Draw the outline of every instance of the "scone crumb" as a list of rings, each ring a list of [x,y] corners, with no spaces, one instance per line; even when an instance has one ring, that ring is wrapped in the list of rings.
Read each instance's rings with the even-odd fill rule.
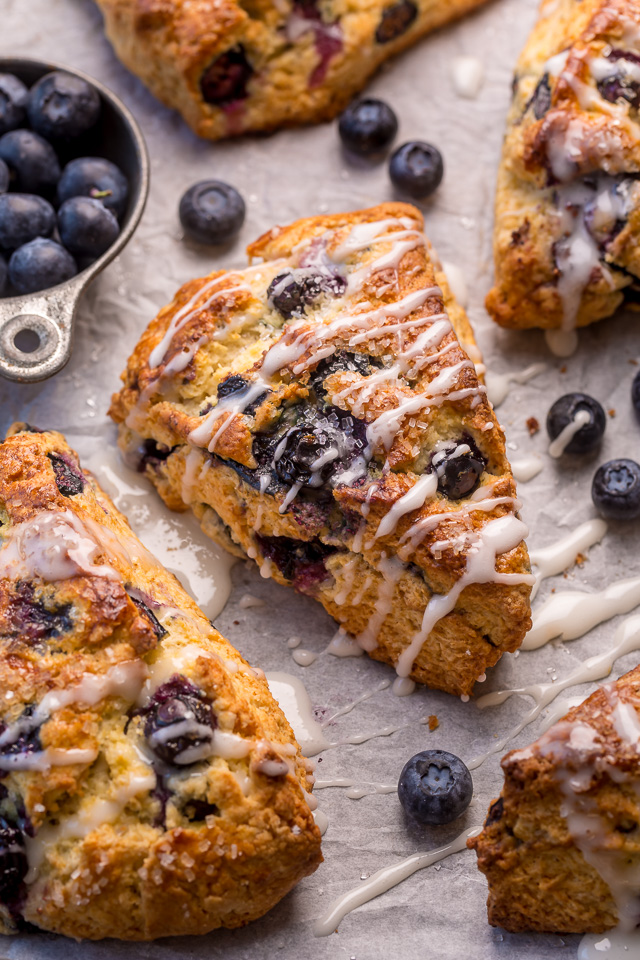
[[[610,408],[608,411],[609,416],[612,418],[613,418],[616,416],[616,412],[615,408]]]
[[[583,566],[587,558],[584,554],[580,553],[579,552],[576,556],[575,560],[575,564],[579,566]]]
[[[536,417],[531,417],[526,420],[526,425],[529,432],[530,436],[534,436],[540,429],[540,424]]]
[[[436,730],[439,726],[439,720],[437,715],[429,715],[428,722],[429,730],[432,731]]]

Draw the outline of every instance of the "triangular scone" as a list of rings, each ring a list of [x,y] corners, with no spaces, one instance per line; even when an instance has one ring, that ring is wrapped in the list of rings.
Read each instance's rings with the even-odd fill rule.
[[[528,559],[503,434],[473,364],[455,334],[478,356],[465,314],[452,300],[443,274],[430,253],[418,211],[404,204],[387,204],[360,212],[316,217],[274,229],[248,248],[251,256],[265,261],[247,269],[218,273],[185,285],[148,328],[130,359],[122,392],[114,397],[111,414],[121,425],[121,445],[147,473],[171,508],[191,507],[207,532],[225,546],[254,558],[264,574],[316,598],[373,657],[396,665],[400,675],[461,695],[505,652],[516,650],[530,625]]]
[[[58,433],[19,428],[0,447],[0,931],[8,934],[29,924],[76,938],[141,940],[243,925],[266,912],[321,861],[320,836],[309,807],[307,764],[260,670],[253,670],[219,634],[174,578],[149,554]]]
[[[618,924],[632,930],[640,920],[640,667],[613,682],[607,684],[566,715],[530,747],[508,753],[502,761],[505,781],[500,798],[492,803],[482,834],[467,842],[478,854],[478,866],[489,882],[488,922],[514,932],[599,933]]]
[[[138,76],[163,103],[178,110],[197,135],[211,139],[331,119],[338,114],[384,62],[431,31],[482,5],[486,0],[279,0],[256,0],[249,5],[236,0],[96,0],[104,15],[107,35],[121,61]]]
[[[500,325],[515,328],[540,327],[564,332],[551,336],[559,352],[569,352],[575,340],[574,329],[611,315],[627,296],[635,300],[640,286],[640,182],[640,5],[633,0],[548,0],[541,5],[540,18],[516,67],[513,97],[498,184],[494,246],[496,282],[486,301],[488,310]]]

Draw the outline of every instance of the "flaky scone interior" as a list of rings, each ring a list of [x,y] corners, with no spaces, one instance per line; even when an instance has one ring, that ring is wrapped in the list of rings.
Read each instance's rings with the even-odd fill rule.
[[[321,861],[320,836],[310,809],[308,765],[260,670],[253,670],[221,636],[173,577],[150,555],[59,434],[18,426],[0,448],[0,930],[9,934],[32,926],[77,938],[142,940],[240,926],[266,912]]]
[[[608,683],[565,716],[530,747],[508,753],[503,760],[504,784],[500,797],[492,803],[482,834],[467,842],[478,854],[478,866],[489,882],[488,922],[514,932],[599,933],[619,925],[626,930],[634,930],[640,922],[640,668],[636,668],[615,682]]]
[[[447,282],[424,237],[420,213],[409,205],[387,204],[355,213],[316,217],[273,229],[248,249],[261,262],[247,269],[216,273],[185,285],[143,334],[124,375],[125,388],[113,399],[111,414],[120,425],[121,448],[146,472],[170,508],[194,510],[206,532],[230,550],[255,559],[262,573],[317,599],[372,657],[394,664],[400,676],[465,695],[489,665],[519,646],[530,624],[528,557],[503,435],[469,354],[479,357],[465,313],[452,299]]]
[[[540,16],[516,67],[513,95],[498,182],[494,244],[496,281],[487,299],[487,309],[501,326],[516,328],[538,327],[561,331],[549,339],[567,354],[575,343],[574,329],[609,316],[625,301],[636,302],[640,288],[640,124],[640,7],[635,0],[542,0]]]
[[[381,64],[429,32],[484,4],[486,0],[274,0],[253,0],[252,4],[229,0],[97,0],[104,14],[106,31],[117,55],[167,106],[176,108],[197,134],[209,140],[335,118]]]

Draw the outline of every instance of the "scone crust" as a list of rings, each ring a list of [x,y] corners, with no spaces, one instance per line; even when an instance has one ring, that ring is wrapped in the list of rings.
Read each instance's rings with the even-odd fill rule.
[[[479,868],[489,882],[488,922],[513,932],[600,933],[616,926],[620,919],[619,905],[601,871],[608,869],[622,884],[624,876],[633,876],[640,866],[640,762],[636,741],[623,734],[637,724],[640,730],[640,668],[636,668],[614,683],[607,684],[574,709],[529,748],[508,753],[503,760],[504,784],[500,797],[492,802],[482,834],[467,843],[477,852]],[[590,850],[571,815],[586,812],[596,840]],[[627,711],[627,723],[621,723],[619,710]]]
[[[12,770],[6,758],[13,748],[0,745],[2,769],[1,823],[20,824],[30,869],[27,879],[0,907],[3,933],[13,933],[24,920],[40,928],[76,938],[142,940],[241,926],[265,913],[321,861],[320,837],[307,801],[308,769],[289,725],[269,691],[264,675],[253,670],[213,627],[176,580],[149,554],[58,432],[38,432],[20,425],[0,447],[0,697],[4,730],[53,690],[65,692],[80,686],[90,702],[79,696],[49,714],[37,729],[38,744],[46,751],[85,751],[76,762],[51,761],[47,769],[28,769],[29,743],[17,751],[18,767]],[[149,744],[144,709],[153,690],[174,675],[212,706],[219,731],[240,755],[235,759],[215,755],[180,768],[160,765]],[[66,575],[73,555],[82,569],[63,579],[47,580],[45,568],[24,572],[21,565],[46,550],[48,541],[24,538],[35,526],[56,521],[80,535],[80,549],[63,556]],[[91,701],[91,683],[106,682],[105,695]],[[128,681],[124,686],[108,686],[119,669]],[[4,561],[21,541],[23,559]]]
[[[214,140],[250,131],[269,131],[282,127],[329,120],[341,111],[385,60],[409,46],[420,37],[481,5],[487,0],[400,0],[396,3],[377,0],[325,0],[306,2],[255,0],[250,4],[221,0],[214,5],[207,0],[97,0],[104,14],[107,34],[122,62],[141,78],[162,103],[178,110],[197,135]],[[200,83],[208,68],[233,51],[241,50],[240,59],[251,70],[241,96],[217,104],[205,101]],[[384,43],[375,40],[382,18],[395,18],[407,28],[391,31]]]
[[[629,86],[618,98],[606,89],[606,70],[614,77],[627,52],[634,71],[639,53],[640,5],[636,0],[586,0],[578,5],[572,0],[542,0],[539,19],[515,68],[514,88],[497,185],[494,239],[495,283],[487,298],[487,309],[498,324],[515,329],[538,327],[548,329],[582,327],[609,316],[628,298],[633,307],[640,268],[638,233],[640,226],[640,195],[636,177],[640,169],[640,134],[638,106]],[[616,209],[606,213],[598,192],[612,196]],[[586,183],[591,194],[579,197],[579,185]]]
[[[250,258],[263,260],[247,270],[215,274],[185,285],[144,332],[123,374],[124,387],[112,400],[111,415],[121,426],[120,442],[126,454],[150,439],[166,453],[145,462],[145,470],[167,504],[176,510],[191,506],[208,534],[232,551],[255,558],[275,579],[317,597],[351,636],[373,632],[366,647],[373,657],[395,665],[420,629],[429,598],[454,590],[466,570],[466,544],[481,534],[487,521],[514,516],[516,488],[505,453],[504,437],[469,354],[481,361],[466,314],[452,297],[440,264],[422,235],[422,216],[411,206],[391,202],[368,210],[307,219],[270,231],[249,247]],[[315,403],[314,371],[345,349],[380,367],[368,384],[355,381],[354,390],[368,388],[353,399],[348,396],[354,374],[340,372],[324,385],[334,384],[334,412],[346,411],[375,434],[375,423],[388,421],[401,402],[425,411],[422,420],[400,416],[385,454],[381,440],[373,454],[379,475],[373,484],[363,477],[325,488],[331,503],[296,496],[285,503],[286,486],[264,495],[256,478],[255,446],[286,417]],[[467,694],[488,666],[519,645],[530,624],[528,556],[519,536],[496,559],[496,575],[468,585],[455,609],[441,618],[411,663],[411,678],[454,693]],[[376,535],[382,521],[428,467],[434,446],[462,436],[482,448],[487,461],[483,505],[476,510],[466,497],[456,503],[439,494],[429,497],[421,509],[407,512],[380,537]],[[335,301],[327,300],[300,320],[281,321],[266,292],[277,278],[312,256],[335,265],[356,229],[380,240],[359,243],[347,258],[348,292]],[[217,385],[235,375],[254,383],[275,344],[286,353],[296,336],[299,329],[309,348],[278,375],[274,386],[244,415],[230,419],[208,456],[206,443],[195,440],[208,416],[215,417]],[[449,331],[419,358],[424,375],[385,382],[405,314],[400,308],[413,298],[417,306],[411,313],[403,343],[407,348],[421,332],[439,323]],[[285,576],[277,562],[264,565],[274,540],[301,545],[322,543],[324,579],[314,584]],[[373,317],[371,337],[361,326],[332,338],[325,331],[365,322],[358,316]],[[428,407],[431,385],[450,377],[449,388]],[[411,549],[411,528],[421,518],[425,532]],[[389,266],[375,271],[376,250],[385,250]],[[399,555],[406,566],[394,566]]]

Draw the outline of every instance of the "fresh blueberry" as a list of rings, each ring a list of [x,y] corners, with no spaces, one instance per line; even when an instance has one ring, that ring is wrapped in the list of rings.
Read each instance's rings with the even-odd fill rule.
[[[6,133],[0,139],[0,159],[4,160],[9,168],[13,186],[26,193],[34,193],[51,196],[60,177],[60,165],[52,145],[32,130],[18,129]]]
[[[572,423],[579,412],[586,412],[589,416],[589,420],[577,431],[563,451],[570,454],[584,454],[594,450],[600,443],[604,434],[606,425],[606,418],[604,410],[599,402],[588,395],[576,392],[561,396],[552,406],[547,416],[547,432],[552,441],[556,439],[564,429]]]
[[[26,86],[13,74],[0,73],[0,135],[19,127],[24,123],[26,116],[26,108],[29,92]]]
[[[27,105],[27,110],[31,127],[42,136],[52,140],[61,141],[74,139],[92,128],[97,122],[101,107],[100,96],[94,87],[81,78],[62,71],[56,71],[45,75],[31,88]]]
[[[77,273],[77,266],[72,256],[59,244],[49,239],[38,238],[18,248],[12,255],[9,262],[9,278],[18,293],[27,294],[50,288],[71,278]]]
[[[10,182],[10,174],[9,169],[7,165],[4,161],[0,159],[0,194],[4,194],[8,191]]]
[[[98,200],[83,196],[70,198],[63,203],[58,212],[58,229],[62,243],[72,253],[80,256],[97,257],[104,253],[118,237],[119,227],[116,217]]]
[[[202,691],[182,675],[176,674],[156,690],[149,704],[137,712],[145,715],[144,732],[150,747],[159,759],[169,765],[187,766],[209,756],[217,721],[210,703]],[[176,727],[173,735],[171,727]]]
[[[14,249],[38,237],[50,237],[54,230],[56,221],[55,212],[50,203],[42,197],[32,194],[9,193],[0,195],[0,246],[6,249]]]
[[[4,817],[0,815],[0,900],[4,903],[16,901],[19,897],[22,885],[28,870],[28,865],[25,838],[23,832]]]
[[[375,38],[378,43],[383,44],[394,40],[405,33],[416,20],[418,13],[418,6],[411,0],[399,0],[399,2],[385,8],[380,22],[375,33]]]
[[[8,274],[8,266],[6,261],[4,257],[0,254],[0,296],[2,296],[6,287]]]
[[[51,463],[54,472],[56,485],[59,491],[63,496],[68,497],[74,496],[83,492],[86,481],[79,468],[68,456],[49,453],[47,456]]]
[[[444,169],[442,156],[437,148],[427,143],[419,141],[411,141],[400,146],[392,155],[389,166],[389,174],[392,182],[399,191],[415,199],[423,199],[431,195],[438,187],[443,179]]]
[[[243,45],[239,44],[218,57],[204,72],[200,82],[201,92],[205,102],[221,107],[246,98],[247,94],[247,84],[255,72],[247,59]]]
[[[640,421],[640,371],[637,372],[632,383],[631,394],[632,402],[636,416]]]
[[[429,750],[417,754],[409,760],[403,769],[399,779],[398,788],[399,799],[407,815],[421,824],[438,825],[449,823],[462,815],[469,805],[473,794],[473,784],[470,772],[462,761],[456,756],[442,750]]]
[[[372,98],[365,98],[351,105],[340,117],[338,126],[339,134],[344,145],[352,153],[364,156],[375,155],[387,149],[397,133],[398,123],[395,113],[385,102]]]
[[[470,494],[475,488],[486,465],[486,460],[469,440],[465,440],[446,451],[437,452],[432,459],[432,467],[438,477],[438,490],[450,500],[458,500]]]
[[[624,459],[610,461],[600,466],[594,477],[592,487],[592,498],[596,507],[604,518],[617,520],[631,520],[640,516],[640,465],[632,460]]]
[[[334,298],[343,295],[346,288],[346,280],[338,274],[332,273],[327,269],[301,268],[296,271],[280,274],[274,278],[269,287],[267,293],[268,300],[279,313],[286,319],[302,316],[306,307],[316,302],[324,293]]]
[[[187,236],[197,242],[207,244],[217,244],[226,242],[233,238],[241,228],[245,218],[245,204],[240,194],[235,188],[224,182],[215,180],[206,180],[195,184],[184,193],[180,201],[179,210],[180,221]]]
[[[128,181],[120,169],[111,161],[97,157],[81,157],[71,160],[64,168],[57,187],[58,199],[60,203],[77,196],[86,196],[98,200],[119,219],[124,215],[128,194]]]

